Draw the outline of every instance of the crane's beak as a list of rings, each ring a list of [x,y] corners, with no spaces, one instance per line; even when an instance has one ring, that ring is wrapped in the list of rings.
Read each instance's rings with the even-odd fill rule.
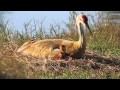
[[[91,35],[93,36],[93,35],[88,23],[86,22],[85,24],[87,28],[90,32]]]

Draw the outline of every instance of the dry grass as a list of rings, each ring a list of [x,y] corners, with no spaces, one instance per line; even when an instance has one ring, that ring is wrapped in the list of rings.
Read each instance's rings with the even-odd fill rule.
[[[70,79],[74,78],[78,79],[80,78],[84,79],[84,78],[88,79],[91,78],[95,79],[108,78],[120,78],[120,58],[113,58],[112,56],[108,56],[96,53],[97,52],[91,51],[86,51],[86,52],[85,56],[81,59],[78,59],[74,60],[71,58],[67,58],[63,60],[52,60],[54,61],[48,60],[41,60],[41,59],[30,56],[24,56],[15,52],[15,47],[16,49],[15,43],[13,47],[10,43],[8,46],[0,48],[1,52],[0,57],[0,78],[25,78],[29,79],[32,78],[37,79],[54,78],[63,78]]]

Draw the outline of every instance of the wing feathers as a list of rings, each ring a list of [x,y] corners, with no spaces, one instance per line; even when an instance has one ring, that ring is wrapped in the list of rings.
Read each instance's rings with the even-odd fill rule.
[[[69,51],[70,48],[74,49],[73,48],[73,43],[75,42],[66,40],[58,39],[45,39],[47,40],[35,41],[31,41],[33,42],[29,41],[27,42],[22,45],[18,50],[18,52],[19,52],[25,55],[30,55],[41,58],[45,58],[49,56],[54,49],[54,48],[58,47],[63,44],[66,46],[66,52]]]

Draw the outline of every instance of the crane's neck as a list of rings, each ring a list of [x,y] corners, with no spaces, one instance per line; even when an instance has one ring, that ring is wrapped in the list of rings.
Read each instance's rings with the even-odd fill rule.
[[[80,23],[77,24],[78,29],[78,33],[79,37],[78,43],[80,44],[81,48],[84,46],[85,46],[85,38],[83,29],[83,25]]]

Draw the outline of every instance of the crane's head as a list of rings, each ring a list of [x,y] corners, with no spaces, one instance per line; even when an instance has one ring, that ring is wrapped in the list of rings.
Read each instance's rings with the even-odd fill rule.
[[[88,19],[86,15],[79,15],[78,17],[77,15],[76,22],[77,26],[81,24],[83,24],[86,28],[87,26],[87,28],[90,32],[91,35],[93,36],[93,35],[90,28],[88,23]]]

